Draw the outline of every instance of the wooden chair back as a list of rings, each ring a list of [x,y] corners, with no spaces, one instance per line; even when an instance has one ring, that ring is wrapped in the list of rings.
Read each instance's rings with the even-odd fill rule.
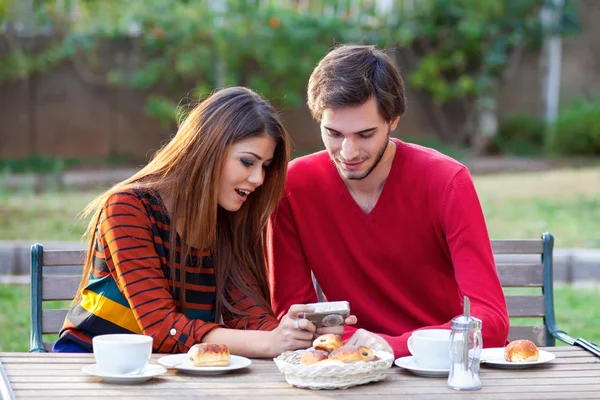
[[[52,301],[71,301],[75,297],[81,278],[82,268],[85,256],[85,250],[45,250],[42,244],[34,244],[31,248],[30,263],[31,283],[31,318],[30,341],[30,352],[43,352],[50,351],[54,342],[44,342],[43,335],[59,333],[68,310],[67,306],[56,309],[50,309],[46,306]]]

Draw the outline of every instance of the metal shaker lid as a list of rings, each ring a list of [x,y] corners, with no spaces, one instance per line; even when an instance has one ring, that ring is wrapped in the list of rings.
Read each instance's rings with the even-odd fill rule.
[[[470,316],[461,315],[451,320],[451,325],[452,329],[460,329],[464,330],[469,329],[481,329],[482,325],[482,321],[480,319]]]

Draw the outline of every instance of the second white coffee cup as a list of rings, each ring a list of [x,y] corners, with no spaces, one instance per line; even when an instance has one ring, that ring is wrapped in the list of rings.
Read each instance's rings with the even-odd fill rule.
[[[449,350],[451,329],[430,329],[428,330],[421,330],[413,332],[409,338],[407,343],[409,351],[414,357],[416,362],[421,368],[434,369],[450,369],[450,357]]]

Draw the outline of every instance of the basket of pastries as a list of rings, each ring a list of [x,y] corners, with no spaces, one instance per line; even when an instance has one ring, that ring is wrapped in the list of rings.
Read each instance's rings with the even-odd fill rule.
[[[308,349],[284,352],[274,360],[281,373],[285,375],[286,381],[293,386],[312,389],[344,389],[354,386],[384,380],[394,360],[393,354],[383,351],[376,351],[364,346],[352,346],[344,345],[338,336],[330,333],[316,338],[313,343],[313,347]]]

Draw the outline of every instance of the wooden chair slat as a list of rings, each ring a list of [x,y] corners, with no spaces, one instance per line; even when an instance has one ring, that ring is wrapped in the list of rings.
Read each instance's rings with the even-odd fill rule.
[[[508,339],[511,341],[519,339],[525,339],[531,341],[540,347],[546,346],[546,331],[545,326],[511,326]]]
[[[42,313],[42,333],[45,334],[58,333],[62,327],[67,313],[69,309],[56,309],[54,310],[44,310]]]
[[[506,300],[508,311],[510,317],[541,317],[545,316],[544,299],[543,295],[536,296],[514,295],[506,296]]]
[[[503,287],[543,287],[543,264],[497,264],[497,269],[500,280]]]
[[[85,251],[81,250],[44,250],[43,255],[43,267],[58,266],[62,266],[83,265],[85,258]]]
[[[81,276],[75,276],[71,275],[67,276],[57,275],[46,275],[43,279],[43,289],[42,296],[44,301],[53,300],[72,300],[75,296],[81,280]]]
[[[494,254],[542,254],[543,250],[543,242],[538,239],[534,240],[492,240],[491,243]]]

